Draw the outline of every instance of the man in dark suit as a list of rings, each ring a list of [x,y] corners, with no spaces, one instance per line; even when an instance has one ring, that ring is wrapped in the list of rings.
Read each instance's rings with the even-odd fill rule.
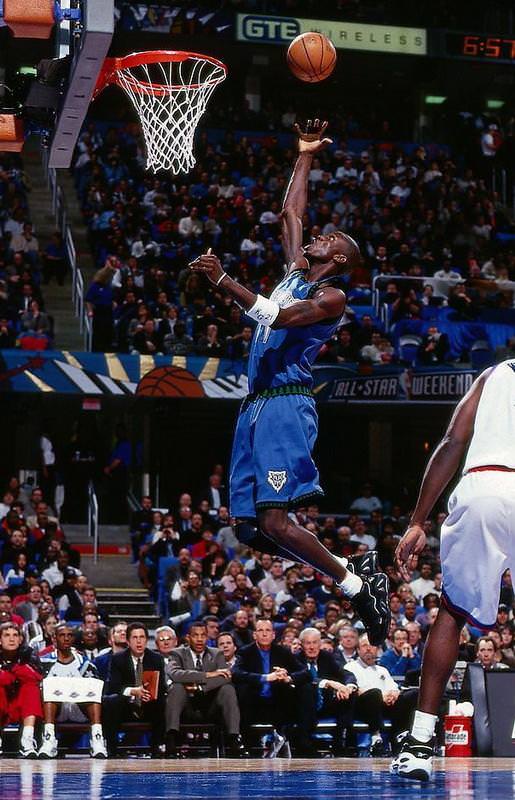
[[[210,510],[214,510],[218,511],[219,508],[227,505],[227,492],[225,488],[222,484],[221,477],[217,474],[210,475],[208,489],[206,490],[205,497],[209,502]]]
[[[300,663],[290,650],[274,643],[275,633],[271,620],[257,620],[254,635],[254,642],[238,651],[236,663],[232,675],[238,694],[243,720],[243,729],[248,729],[250,725],[256,722],[273,724],[276,733],[273,756],[287,741],[284,735],[285,728],[298,722],[302,731],[306,722],[307,699],[311,693],[310,674],[306,666]]]
[[[117,749],[117,734],[123,721],[145,721],[151,724],[152,757],[163,757],[159,749],[164,739],[164,716],[166,685],[163,659],[161,655],[148,649],[148,631],[143,623],[133,622],[127,626],[127,637],[128,647],[126,651],[112,655],[103,704],[103,721],[109,756],[115,756]],[[152,701],[152,696],[143,680],[143,671],[155,671],[159,672],[157,699]]]
[[[177,757],[177,739],[182,715],[200,713],[205,720],[221,716],[228,736],[228,754],[233,757],[247,757],[240,735],[240,713],[237,696],[231,681],[231,672],[226,663],[223,653],[218,648],[207,647],[207,628],[204,622],[198,621],[191,625],[188,636],[188,644],[179,647],[172,651],[170,663],[166,667],[166,674],[172,681],[166,700],[166,752],[169,757]]]
[[[336,717],[337,724],[334,737],[333,746],[335,754],[343,754],[346,745],[345,734],[351,727],[353,715],[353,696],[357,689],[354,676],[339,663],[333,654],[321,649],[321,635],[319,630],[315,628],[305,628],[300,634],[302,651],[299,655],[299,660],[308,666],[312,683],[312,690],[308,707],[308,723],[305,729],[305,733],[309,740],[305,742],[306,750],[313,748],[309,739],[315,731],[318,720],[327,717]]]

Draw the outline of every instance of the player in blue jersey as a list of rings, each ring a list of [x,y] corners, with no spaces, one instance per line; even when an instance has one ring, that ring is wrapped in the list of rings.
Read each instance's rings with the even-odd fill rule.
[[[313,156],[332,142],[324,136],[327,122],[309,121],[304,132],[297,126],[299,152],[285,196],[282,213],[282,238],[287,266],[286,274],[268,298],[255,294],[232,279],[225,273],[218,258],[209,251],[191,263],[191,269],[205,273],[209,280],[233,298],[257,324],[250,352],[248,369],[249,393],[241,408],[234,439],[230,479],[230,512],[238,520],[236,533],[239,539],[255,548],[290,556],[333,578],[351,600],[367,629],[372,643],[382,644],[388,630],[389,618],[387,577],[377,571],[377,554],[370,553],[352,562],[334,555],[324,547],[315,535],[290,518],[289,510],[315,500],[323,494],[312,454],[318,431],[318,422],[312,390],[312,365],[323,344],[332,336],[343,321],[346,299],[339,285],[342,275],[359,264],[361,259],[358,245],[350,236],[338,231],[317,237],[308,246],[302,247],[302,217],[306,208],[308,182]]]

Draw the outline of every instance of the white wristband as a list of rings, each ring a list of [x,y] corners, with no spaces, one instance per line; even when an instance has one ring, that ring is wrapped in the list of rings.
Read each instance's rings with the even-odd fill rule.
[[[227,273],[224,271],[216,282],[217,287],[221,282],[222,282],[224,278],[228,277]]]
[[[280,307],[278,303],[263,296],[258,293],[256,301],[250,309],[246,311],[247,316],[248,316],[260,324],[266,327],[270,327],[273,324],[280,312]]]

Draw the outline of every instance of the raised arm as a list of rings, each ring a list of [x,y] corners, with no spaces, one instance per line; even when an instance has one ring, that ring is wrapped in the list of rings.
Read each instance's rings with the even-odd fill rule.
[[[418,556],[425,547],[426,539],[423,527],[424,523],[437,501],[457,470],[472,436],[477,409],[484,385],[492,369],[488,369],[478,378],[456,408],[445,435],[430,458],[423,477],[417,503],[406,532],[397,546],[395,557],[397,566],[404,579],[409,580],[411,570],[416,567]]]
[[[315,119],[314,121],[308,120],[305,130],[301,130],[299,125],[295,124],[295,129],[298,134],[298,147],[299,153],[284,198],[281,218],[282,222],[282,234],[283,248],[288,266],[294,261],[297,267],[305,266],[305,259],[302,252],[302,218],[307,205],[308,181],[314,155],[332,143],[330,139],[322,137],[329,123]]]
[[[189,264],[192,270],[204,273],[212,283],[234,299],[242,309],[246,311],[250,317],[260,324],[274,329],[306,326],[325,320],[336,319],[343,315],[345,307],[345,295],[340,289],[329,287],[318,290],[312,299],[298,301],[285,308],[280,308],[276,302],[267,298],[255,294],[232,279],[223,269],[218,258],[209,251]]]

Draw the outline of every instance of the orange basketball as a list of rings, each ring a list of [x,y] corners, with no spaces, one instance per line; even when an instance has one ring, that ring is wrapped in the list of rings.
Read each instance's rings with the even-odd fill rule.
[[[297,78],[306,82],[319,82],[329,77],[333,71],[336,64],[336,49],[330,40],[321,33],[313,32],[306,32],[296,37],[291,43],[287,52],[287,62],[290,69]]]
[[[174,366],[164,366],[155,368],[144,375],[137,386],[136,395],[150,397],[181,397],[194,398],[205,397],[204,389],[197,377],[190,372],[180,367]]]

